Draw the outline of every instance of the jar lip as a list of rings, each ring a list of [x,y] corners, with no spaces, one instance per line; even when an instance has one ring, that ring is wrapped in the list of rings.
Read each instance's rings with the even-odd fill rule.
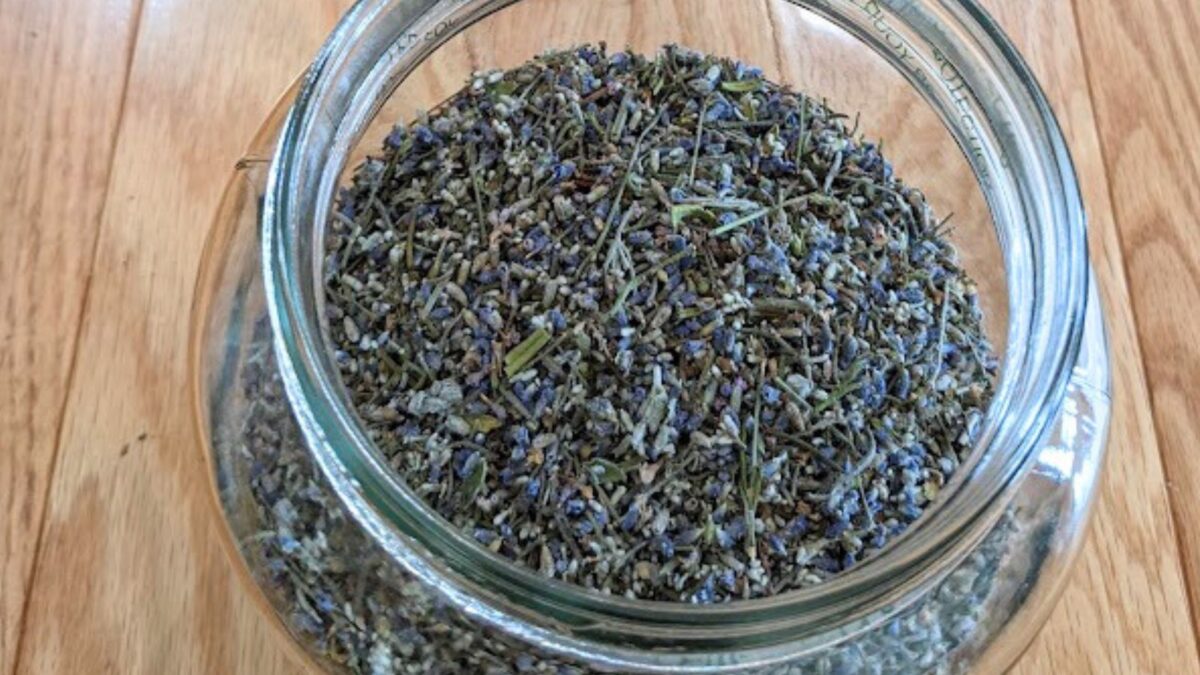
[[[1041,372],[1005,372],[1002,377],[1026,377],[1037,395],[1028,395],[1019,411],[1022,424],[1005,437],[1016,440],[1002,469],[969,492],[957,490],[878,555],[819,585],[774,596],[719,605],[700,606],[602,596],[565,582],[548,580],[476,546],[444,521],[435,535],[453,552],[478,551],[484,564],[506,582],[557,596],[541,600],[591,616],[678,624],[700,630],[783,617],[827,617],[832,604],[854,605],[865,598],[893,602],[937,580],[931,561],[964,555],[997,517],[1059,411],[1081,345],[1088,289],[1085,217],[1072,162],[1058,124],[1039,85],[1011,43],[975,0],[914,0],[905,5],[955,29],[939,38],[971,48],[1009,89],[1007,103],[1026,125],[1023,150],[1042,174],[1047,219],[1040,224],[1054,232],[1049,287],[1034,289],[1044,317],[1054,316],[1055,326],[1036,326]],[[353,414],[331,392],[337,377],[319,367],[324,341],[308,329],[300,269],[311,262],[292,255],[286,237],[307,216],[295,208],[296,175],[307,147],[305,141],[321,96],[334,95],[331,66],[381,12],[403,0],[360,0],[341,21],[310,67],[299,95],[287,119],[270,170],[263,212],[262,263],[278,362],[287,395],[310,448],[352,514],[391,553],[443,585],[447,594],[484,618],[488,610],[462,580],[450,580],[420,555],[379,502],[378,493],[389,492],[417,515],[408,525],[422,527],[440,520],[374,455]],[[821,13],[828,2],[787,1]],[[489,13],[518,0],[503,0],[490,8]],[[972,461],[978,461],[988,447],[975,448]],[[461,560],[451,560],[448,564],[461,574]],[[896,575],[897,566],[909,574]],[[962,509],[946,509],[953,502]]]

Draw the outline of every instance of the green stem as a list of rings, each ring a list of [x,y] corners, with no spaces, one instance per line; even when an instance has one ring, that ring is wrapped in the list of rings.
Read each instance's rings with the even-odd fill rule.
[[[776,205],[759,210],[738,218],[726,224],[712,230],[710,234],[713,236],[720,236],[760,218],[768,216],[784,208],[808,202],[809,194],[788,200]]]

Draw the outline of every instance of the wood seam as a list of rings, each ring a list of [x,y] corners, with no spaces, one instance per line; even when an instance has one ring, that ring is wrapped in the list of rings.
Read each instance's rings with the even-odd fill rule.
[[[1187,550],[1177,523],[1181,516],[1174,491],[1170,489],[1171,477],[1169,466],[1163,455],[1165,440],[1157,418],[1154,414],[1154,391],[1147,377],[1142,345],[1141,323],[1139,319],[1138,303],[1134,302],[1130,284],[1131,272],[1126,254],[1126,234],[1120,226],[1120,212],[1116,205],[1118,197],[1114,187],[1108,154],[1101,132],[1100,117],[1102,113],[1097,103],[1096,89],[1093,85],[1093,70],[1083,32],[1080,15],[1079,0],[1072,0],[1071,4],[1077,43],[1080,51],[1091,115],[1097,138],[1098,151],[1102,165],[1106,189],[1109,195],[1112,216],[1118,242],[1121,248],[1119,255],[1122,273],[1121,283],[1130,302],[1129,310],[1135,331],[1133,345],[1135,352],[1133,361],[1138,364],[1137,375],[1145,388],[1149,399],[1150,422],[1153,429],[1159,463],[1166,487],[1170,518],[1169,524],[1177,549],[1176,564],[1180,571],[1186,593],[1186,601],[1193,634],[1200,638],[1200,621],[1197,616],[1197,609],[1193,601],[1196,582],[1189,574],[1188,568],[1183,559]],[[1193,641],[1200,660],[1200,639]]]
[[[125,54],[126,61],[120,87],[121,92],[117,112],[116,125],[110,144],[104,179],[105,188],[97,212],[96,235],[92,243],[82,297],[72,340],[68,367],[61,400],[58,406],[58,415],[51,455],[47,470],[46,483],[42,495],[42,512],[35,539],[31,566],[25,582],[25,594],[17,624],[17,637],[14,644],[12,675],[17,675],[21,670],[27,623],[40,564],[41,553],[50,513],[50,501],[59,457],[62,453],[61,447],[66,418],[66,411],[74,384],[82,341],[84,324],[91,301],[92,288],[103,229],[103,220],[113,187],[118,142],[122,135],[134,59],[146,0],[135,0],[131,27]]]

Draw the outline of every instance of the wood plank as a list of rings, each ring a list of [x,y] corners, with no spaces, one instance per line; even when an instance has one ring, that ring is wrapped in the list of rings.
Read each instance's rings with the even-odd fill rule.
[[[1200,31],[1200,5],[1186,0],[1153,0],[1131,3],[1116,0],[1075,3],[1104,159],[1109,179],[1152,402],[1190,593],[1193,623],[1200,627],[1200,502],[1194,487],[1200,484],[1200,317],[1200,231],[1195,222],[1200,209],[1200,154],[1195,146],[1200,139],[1200,54],[1195,40]]]
[[[19,632],[42,523],[45,496],[51,472],[105,192],[107,187],[138,4],[135,0],[115,0],[99,3],[75,3],[64,0],[0,0],[0,57],[5,71],[0,83],[0,212],[6,217],[0,228],[0,674],[14,671]]]
[[[1200,671],[1188,610],[1166,485],[1162,471],[1129,298],[1118,235],[1103,164],[1071,4],[1048,2],[1015,4],[994,0],[984,2],[1024,55],[1048,94],[1072,152],[1089,217],[1091,258],[1104,297],[1113,367],[1114,404],[1106,470],[1089,537],[1067,588],[1052,617],[1015,670],[1020,673],[1135,673]]]
[[[1063,2],[1040,2],[1034,7],[993,0],[986,3],[1030,63],[1045,88],[1072,151],[1090,221],[1092,261],[1105,299],[1113,366],[1112,382],[1115,398],[1109,442],[1109,456],[1091,532],[1063,598],[1017,670],[1021,673],[1174,673],[1200,670],[1175,541],[1175,532],[1146,393],[1124,271],[1096,130],[1072,8]]]
[[[108,202],[104,210],[92,285],[80,339],[78,375],[69,397],[58,464],[18,667],[20,673],[260,673],[295,672],[236,578],[217,541],[219,522],[209,508],[207,471],[193,437],[186,391],[187,316],[199,253],[221,190],[243,148],[284,89],[311,58],[347,2],[223,1],[207,2],[153,2],[146,5],[135,52]],[[89,77],[90,65],[75,64],[80,77]]]
[[[205,2],[150,4],[134,59],[129,98],[95,269],[95,280],[81,339],[79,376],[70,396],[49,515],[19,672],[290,672],[295,666],[251,604],[215,541],[219,524],[208,506],[205,468],[193,440],[184,390],[187,310],[201,242],[231,163],[291,76],[303,65],[340,11],[341,1],[297,5],[283,0]],[[1118,399],[1110,466],[1118,466],[1124,482],[1103,492],[1095,530],[1056,616],[1020,666],[1021,672],[1178,672],[1180,664],[1195,664],[1195,644],[1187,627],[1180,572],[1174,558],[1171,524],[1150,423],[1138,362],[1124,360],[1115,374]],[[1092,214],[1098,273],[1111,300],[1113,353],[1137,354],[1129,316],[1123,314],[1125,285],[1102,173],[1094,159],[1099,154],[1086,92],[1070,85],[1083,77],[1069,11],[1046,0],[1017,9],[992,3],[1051,91],[1075,150]],[[545,15],[580,29],[628,30],[634,43],[649,39],[641,11],[648,3],[624,6],[612,25],[599,23],[594,12],[561,11]],[[495,45],[529,43],[528,22],[541,16],[524,2],[506,25],[474,45],[478,53]],[[690,29],[686,1],[656,3],[655,22]],[[742,45],[731,32],[726,52],[766,50],[763,44]],[[430,77],[428,87],[453,85],[453,79]],[[729,4],[728,26],[738,11],[762,12]]]

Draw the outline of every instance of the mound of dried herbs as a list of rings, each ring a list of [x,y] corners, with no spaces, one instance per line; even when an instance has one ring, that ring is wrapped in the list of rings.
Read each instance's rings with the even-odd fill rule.
[[[399,673],[582,675],[597,672],[584,663],[570,662],[472,622],[434,589],[413,577],[354,523],[320,472],[290,414],[279,373],[271,352],[269,328],[265,318],[257,325],[240,382],[248,404],[226,457],[229,481],[224,486],[242,549],[287,626],[323,664],[341,671],[379,675]],[[982,542],[939,586],[890,619],[848,641],[792,663],[753,670],[756,675],[859,673],[959,673],[992,632],[1018,608],[1030,574],[1040,568],[1041,558],[1021,561],[1023,551],[1048,549],[1046,529],[1030,526],[1040,521],[1037,514],[1012,507]]]
[[[327,233],[325,269],[328,319],[334,352],[350,396],[373,438],[411,488],[484,547],[550,577],[629,597],[701,603],[764,596],[821,582],[860,561],[917,519],[972,447],[992,391],[996,359],[983,331],[977,293],[921,192],[898,179],[876,145],[823,103],[768,81],[754,68],[669,45],[652,58],[599,46],[545,54],[511,71],[481,75],[437,109],[388,135],[381,153],[362,164],[341,194]]]

